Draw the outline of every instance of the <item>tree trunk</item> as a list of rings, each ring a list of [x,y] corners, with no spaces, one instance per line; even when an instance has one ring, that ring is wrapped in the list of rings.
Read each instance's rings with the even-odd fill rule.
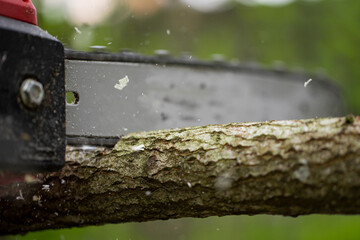
[[[48,174],[36,181],[0,186],[0,233],[7,234],[46,229],[125,222],[186,217],[197,217],[218,216],[234,214],[276,214],[294,216],[314,213],[337,214],[360,214],[360,117],[352,117],[285,121],[275,121],[260,123],[240,123],[136,133],[130,134],[122,138],[113,149],[97,147],[67,147],[65,167],[58,172]]]

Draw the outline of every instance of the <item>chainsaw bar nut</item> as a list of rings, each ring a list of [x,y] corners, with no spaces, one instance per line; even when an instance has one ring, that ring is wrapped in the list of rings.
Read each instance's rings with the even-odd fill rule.
[[[24,105],[32,109],[36,108],[40,106],[43,100],[45,95],[43,85],[38,81],[32,78],[28,78],[23,81],[20,88],[20,96],[22,101]]]

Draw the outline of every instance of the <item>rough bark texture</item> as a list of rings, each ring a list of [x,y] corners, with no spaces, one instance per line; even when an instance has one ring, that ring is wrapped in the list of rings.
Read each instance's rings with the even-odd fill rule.
[[[23,232],[44,229],[120,222],[141,221],[186,217],[204,217],[216,215],[243,214],[277,214],[294,216],[315,213],[340,214],[360,214],[360,118],[356,117],[319,119],[287,121],[275,121],[260,123],[240,123],[136,133],[123,137],[113,149],[67,147],[66,165],[61,171],[47,175],[37,182],[14,184],[0,187],[0,230],[2,234]]]

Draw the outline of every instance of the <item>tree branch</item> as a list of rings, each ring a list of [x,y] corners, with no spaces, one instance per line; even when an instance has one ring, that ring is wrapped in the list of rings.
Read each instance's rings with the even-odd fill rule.
[[[85,149],[68,146],[66,156],[66,166],[59,172],[48,174],[35,182],[15,184],[0,187],[0,233],[6,234],[53,228],[59,228],[100,224],[186,217],[197,217],[218,216],[234,214],[276,214],[293,216],[315,213],[338,214],[360,214],[360,118],[356,117],[284,121],[275,121],[260,123],[240,123],[136,133],[130,134],[122,138],[113,149],[101,148]]]

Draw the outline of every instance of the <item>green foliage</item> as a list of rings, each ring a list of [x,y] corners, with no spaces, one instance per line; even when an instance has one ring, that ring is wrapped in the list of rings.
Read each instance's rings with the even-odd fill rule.
[[[360,233],[360,216],[330,216],[318,215],[304,216],[296,218],[260,215],[261,216],[240,216],[212,217],[204,219],[183,219],[151,222],[145,223],[110,224],[103,226],[55,230],[50,230],[39,232],[30,233],[24,236],[13,236],[6,238],[9,240],[32,240],[51,239],[66,240],[111,239],[115,240],[130,239],[134,240],[141,239],[148,240],[171,239],[177,240],[184,239],[190,240],[203,239],[211,240],[224,239],[274,239],[279,240],[283,239],[302,240],[319,240],[323,239],[330,240],[347,239],[345,240],[359,239]]]

